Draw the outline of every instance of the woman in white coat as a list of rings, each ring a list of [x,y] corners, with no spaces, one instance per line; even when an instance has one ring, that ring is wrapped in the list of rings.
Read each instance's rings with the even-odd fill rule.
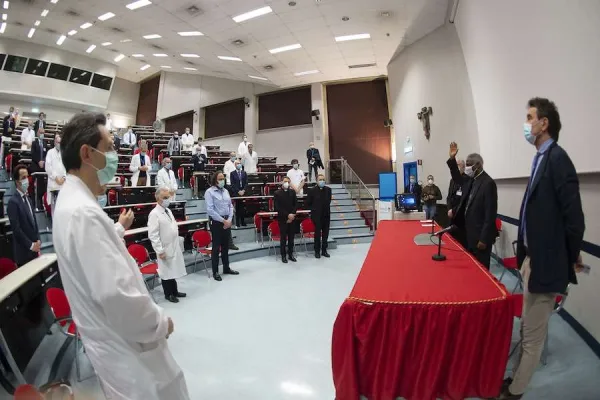
[[[158,186],[156,193],[157,206],[150,213],[148,219],[148,236],[151,242],[152,246],[158,257],[158,272],[161,279],[165,297],[169,301],[175,303],[179,302],[178,298],[186,297],[186,294],[178,291],[176,279],[186,275],[185,263],[181,247],[177,223],[169,207],[170,201],[170,194],[168,188]]]
[[[47,192],[49,201],[53,211],[56,204],[56,201],[58,194],[64,183],[66,178],[66,171],[62,161],[60,150],[61,136],[56,133],[54,140],[54,147],[48,151],[45,161],[45,169],[48,176]]]
[[[90,361],[97,375],[106,398],[124,400],[190,400],[183,373],[171,354],[166,339],[173,333],[173,323],[162,308],[153,302],[136,263],[129,254],[123,240],[123,234],[133,221],[133,215],[122,214],[117,225],[100,207],[97,196],[103,195],[106,186],[114,177],[118,164],[118,156],[113,147],[112,138],[104,125],[105,116],[101,114],[78,113],[64,126],[61,146],[62,156],[68,175],[57,201],[53,223],[53,240],[62,281],[71,309],[73,317]]]
[[[150,169],[151,171],[151,162],[149,157],[147,154],[147,143],[144,139],[140,144],[140,152],[134,155],[131,160],[129,169],[133,174],[131,180],[131,187],[144,186],[150,186],[151,180],[149,174]]]

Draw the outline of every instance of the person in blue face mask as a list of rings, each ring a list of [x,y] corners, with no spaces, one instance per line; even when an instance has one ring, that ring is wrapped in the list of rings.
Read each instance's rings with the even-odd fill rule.
[[[86,353],[96,373],[107,398],[156,400],[163,399],[189,400],[184,374],[170,352],[167,339],[173,333],[174,325],[164,310],[153,301],[136,261],[131,257],[123,240],[124,234],[133,221],[133,214],[122,214],[116,224],[99,205],[97,196],[103,196],[107,184],[113,181],[118,166],[118,156],[113,146],[113,140],[105,125],[105,115],[79,112],[64,126],[61,147],[62,160],[68,175],[57,201],[53,223],[53,241],[59,264],[63,286],[68,297],[73,318],[79,322],[78,331],[86,345]],[[132,385],[131,382],[149,382],[144,385]]]
[[[311,218],[315,226],[314,252],[316,258],[324,257],[329,258],[330,256],[327,251],[331,215],[330,210],[332,195],[331,188],[326,185],[325,175],[321,174],[317,174],[317,185],[309,189],[306,200],[306,206],[311,212]]]

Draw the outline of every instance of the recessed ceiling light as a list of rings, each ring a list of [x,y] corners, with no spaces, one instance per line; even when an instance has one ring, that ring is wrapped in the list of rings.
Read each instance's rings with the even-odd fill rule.
[[[55,4],[60,0],[51,0],[51,3]]]
[[[112,42],[105,42],[101,44],[103,45],[101,46],[107,46],[112,45]]]
[[[31,28],[28,34],[28,37],[31,38],[32,38],[32,37],[34,34],[36,30],[35,28]]]
[[[153,56],[158,57],[166,57],[169,55],[162,53],[156,53],[158,54],[153,54]]]
[[[173,67],[169,66],[161,66],[161,68],[167,69],[171,69]]]
[[[334,37],[337,42],[349,41],[353,40],[368,39],[371,37],[369,33],[363,33],[365,34],[359,34],[342,36]]]
[[[36,20],[34,24],[35,27],[36,25],[36,27],[40,25],[41,23],[41,21],[40,20]]]
[[[38,113],[39,113],[39,109],[37,108],[33,108],[32,107],[31,112]]]
[[[298,49],[302,47],[300,44],[292,44],[294,45],[290,45],[277,48],[269,50],[270,53],[273,54]]]
[[[199,58],[200,56],[196,54],[186,53],[184,53],[179,55],[182,57],[187,58]]]
[[[114,13],[110,12],[108,12],[98,17],[98,20],[105,21],[109,19],[114,17],[115,15]]]
[[[296,73],[293,75],[298,76],[300,76],[314,74],[321,72],[318,70],[308,70],[310,71],[305,71]]]
[[[5,21],[7,20],[7,14],[2,14],[2,20]]]
[[[254,18],[271,13],[272,11],[271,7],[267,6],[233,17],[233,20],[238,23],[241,22]]]
[[[161,38],[161,35],[157,34],[151,34],[143,36],[144,39],[156,39]]]
[[[151,1],[147,0],[139,0],[137,1],[136,1],[125,6],[129,9],[132,10],[133,10],[152,4]]]
[[[94,51],[96,47],[96,45],[91,45],[91,47],[90,45],[86,51],[88,53],[90,53]]]
[[[132,57],[139,58],[141,58],[145,56],[142,54],[132,54]]]
[[[131,42],[131,39],[124,39],[119,42],[123,43]]]
[[[250,75],[247,76],[253,79],[262,80],[267,81],[269,79],[262,77]]]
[[[86,29],[92,26],[94,24],[87,22],[83,24],[79,27],[82,29]]]
[[[0,34],[3,34],[5,31],[7,23],[5,22],[3,22],[0,26]]]
[[[149,66],[151,65],[147,64],[143,66],[139,69],[143,71],[151,67]]]
[[[66,38],[66,36],[65,35],[61,35],[57,41],[57,45],[62,45]]]
[[[193,71],[197,71],[197,70],[196,68],[188,67],[184,67],[185,70]]]
[[[235,61],[241,61],[243,60],[237,57],[222,56],[218,56],[218,58],[222,60]]]
[[[3,3],[3,5],[4,9],[8,9],[9,7],[9,1],[5,0]]]
[[[69,36],[71,36],[77,33],[77,30],[70,30],[68,33]]]
[[[116,57],[115,57],[114,61],[117,62],[121,61],[124,57],[125,59],[125,55],[124,54],[120,54]]]
[[[41,14],[42,17],[44,17],[48,15],[49,11],[48,9],[44,9]]]
[[[179,32],[177,33],[181,36],[187,37],[188,36],[203,36],[203,33],[198,31],[189,31],[187,32]]]

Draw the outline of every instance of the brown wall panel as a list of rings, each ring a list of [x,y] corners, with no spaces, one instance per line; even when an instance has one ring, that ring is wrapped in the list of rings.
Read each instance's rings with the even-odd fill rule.
[[[156,114],[160,80],[160,76],[156,76],[156,77],[144,82],[140,86],[140,90],[136,120],[136,124],[141,125],[152,125],[156,118]]]
[[[204,109],[205,113],[205,138],[213,138],[233,134],[244,133],[245,111],[246,107],[243,99],[237,99],[231,101],[209,106]]]
[[[384,78],[372,81],[330,85],[326,87],[328,115],[330,159],[344,157],[359,176],[367,184],[378,184],[378,172],[388,172],[392,170],[390,129],[384,126],[384,120],[389,118],[386,83]]]
[[[261,95],[258,98],[259,126],[259,130],[301,125],[312,124],[311,109],[312,105],[311,94],[311,87],[308,86],[289,90],[285,90]]]
[[[182,135],[185,131],[186,127],[190,128],[190,132],[194,133],[193,132],[193,125],[194,111],[190,111],[174,116],[165,119],[165,132],[173,132],[177,131]]]

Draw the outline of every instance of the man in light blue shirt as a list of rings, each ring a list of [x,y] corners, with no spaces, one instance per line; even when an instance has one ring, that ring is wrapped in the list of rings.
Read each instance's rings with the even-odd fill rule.
[[[221,171],[217,171],[211,178],[211,182],[212,186],[205,192],[205,199],[212,237],[212,264],[213,278],[217,281],[223,281],[218,271],[219,257],[219,252],[222,252],[223,274],[237,275],[240,273],[229,268],[229,257],[228,255],[231,238],[231,230],[233,214],[233,207],[229,193],[225,188],[225,176]]]

